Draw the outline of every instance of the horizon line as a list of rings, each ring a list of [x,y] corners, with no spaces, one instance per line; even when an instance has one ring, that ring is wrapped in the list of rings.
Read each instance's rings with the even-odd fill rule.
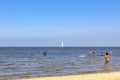
[[[60,46],[0,46],[0,48],[3,47],[62,47]],[[120,47],[120,46],[65,46],[61,48],[72,47]]]

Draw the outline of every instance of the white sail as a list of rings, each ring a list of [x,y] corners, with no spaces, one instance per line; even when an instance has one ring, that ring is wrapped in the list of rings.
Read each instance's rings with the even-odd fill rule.
[[[64,45],[62,41],[61,47],[64,47]]]

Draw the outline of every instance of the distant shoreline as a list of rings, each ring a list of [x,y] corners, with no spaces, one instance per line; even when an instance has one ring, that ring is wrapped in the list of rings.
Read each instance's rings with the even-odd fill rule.
[[[22,79],[20,80],[120,80],[120,75],[119,77],[120,73],[120,72],[111,72],[107,73],[96,73],[86,74],[74,75],[64,76],[60,76],[46,77],[36,77],[32,78]]]

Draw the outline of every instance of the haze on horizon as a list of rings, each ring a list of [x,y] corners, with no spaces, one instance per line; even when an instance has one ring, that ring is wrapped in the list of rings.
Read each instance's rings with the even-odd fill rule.
[[[62,41],[64,42],[64,46],[120,46],[120,4],[119,6],[120,1],[118,0],[0,0],[0,46],[60,46]]]

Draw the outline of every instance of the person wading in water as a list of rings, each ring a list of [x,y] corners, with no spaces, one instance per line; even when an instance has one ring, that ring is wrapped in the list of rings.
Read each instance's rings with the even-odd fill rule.
[[[105,59],[105,71],[108,71],[109,63],[110,59],[110,55],[107,53],[106,52]]]

